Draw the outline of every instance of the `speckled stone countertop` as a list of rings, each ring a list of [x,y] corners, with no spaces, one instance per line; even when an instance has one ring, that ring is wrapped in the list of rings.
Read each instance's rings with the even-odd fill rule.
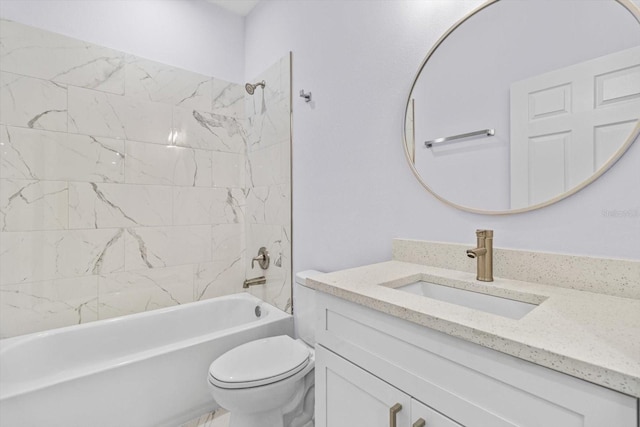
[[[307,279],[307,284],[315,289],[448,334],[636,397],[640,397],[640,300],[496,277],[493,283],[475,281],[475,274],[471,273],[399,261],[389,261],[381,263],[327,274]],[[396,290],[394,288],[422,280],[540,305],[518,320],[512,319]]]

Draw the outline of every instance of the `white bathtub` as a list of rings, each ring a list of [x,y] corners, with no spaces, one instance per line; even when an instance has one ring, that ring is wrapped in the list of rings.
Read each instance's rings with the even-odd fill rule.
[[[67,427],[175,427],[203,413],[217,408],[207,389],[207,374],[210,363],[225,351],[242,343],[263,337],[293,333],[293,317],[248,294],[244,293],[152,311],[7,339],[0,341],[0,425],[8,427],[54,426]],[[254,313],[258,305],[261,309],[260,318]]]

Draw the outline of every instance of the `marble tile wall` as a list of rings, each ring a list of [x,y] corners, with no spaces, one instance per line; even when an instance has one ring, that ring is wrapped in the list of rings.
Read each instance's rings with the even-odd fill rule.
[[[283,234],[290,225],[290,208],[283,209],[284,197],[289,204],[288,175],[283,169],[290,152],[279,132],[286,127],[288,145],[289,115],[283,116],[281,84],[280,65],[269,71],[274,84],[269,94],[246,120],[244,85],[230,83],[13,22],[0,19],[0,338],[158,308],[241,291],[246,271],[245,247],[272,244],[280,279],[290,264],[290,252],[284,254]],[[284,309],[290,296],[283,290],[265,295]],[[248,151],[256,160],[247,159]]]
[[[291,311],[291,226],[291,129],[291,58],[288,54],[253,80],[266,82],[265,90],[257,88],[253,96],[245,95],[248,126],[246,184],[246,219],[247,277],[253,277],[263,274],[259,268],[251,269],[251,258],[257,253],[260,246],[266,246],[271,255],[272,266],[266,271],[267,282],[265,286],[251,288],[251,292],[261,299],[265,300],[286,311]]]

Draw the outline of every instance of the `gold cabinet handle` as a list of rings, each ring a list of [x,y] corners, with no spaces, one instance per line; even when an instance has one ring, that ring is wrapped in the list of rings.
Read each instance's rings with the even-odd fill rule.
[[[396,417],[398,413],[402,410],[402,405],[399,403],[397,403],[391,407],[389,411],[390,418],[389,421],[389,426],[392,427],[397,427],[397,422]]]
[[[420,418],[417,421],[412,424],[412,427],[425,427],[426,425],[426,423],[424,419]]]

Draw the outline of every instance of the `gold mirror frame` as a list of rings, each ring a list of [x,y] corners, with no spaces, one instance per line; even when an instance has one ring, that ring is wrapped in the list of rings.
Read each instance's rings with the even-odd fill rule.
[[[490,215],[501,215],[514,214],[532,211],[554,204],[574,194],[588,186],[604,174],[619,160],[634,142],[640,133],[640,117],[634,129],[625,142],[609,160],[588,179],[571,189],[545,202],[518,209],[495,211],[477,209],[454,203],[437,194],[422,178],[413,163],[407,140],[407,120],[412,100],[412,95],[419,77],[431,56],[446,39],[454,31],[474,15],[501,0],[487,0],[485,3],[470,12],[451,27],[440,37],[429,51],[419,67],[412,84],[405,109],[403,125],[403,142],[406,158],[413,173],[422,186],[435,197],[442,202],[452,207],[471,213]],[[619,4],[632,14],[640,25],[640,8],[630,0],[612,0]]]

